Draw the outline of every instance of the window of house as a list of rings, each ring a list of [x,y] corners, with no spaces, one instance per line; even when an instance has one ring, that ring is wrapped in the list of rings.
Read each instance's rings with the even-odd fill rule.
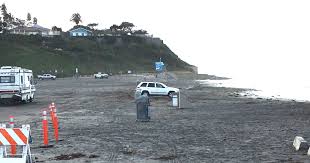
[[[21,84],[23,84],[23,76],[21,76]]]

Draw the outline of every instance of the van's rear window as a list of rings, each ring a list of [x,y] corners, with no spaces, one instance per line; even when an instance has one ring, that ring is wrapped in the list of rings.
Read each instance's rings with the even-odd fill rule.
[[[0,83],[15,83],[15,76],[0,76]]]

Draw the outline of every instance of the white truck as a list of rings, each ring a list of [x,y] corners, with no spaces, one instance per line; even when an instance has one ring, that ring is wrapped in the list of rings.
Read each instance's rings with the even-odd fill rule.
[[[98,78],[99,79],[103,79],[103,78],[107,79],[109,76],[110,75],[103,73],[99,72],[96,74],[94,74],[94,78],[97,79]]]
[[[35,92],[36,91],[33,78],[33,74],[32,70],[26,69],[20,67],[10,66],[2,66],[0,69],[0,102],[4,103],[9,101],[10,102],[16,101],[21,102],[25,102],[25,103],[33,101]]]
[[[55,80],[56,78],[56,76],[49,74],[42,74],[44,75],[40,75],[36,76],[39,78],[37,79],[43,80],[48,79]]]
[[[136,94],[138,91],[142,95],[144,94],[148,96],[168,96],[172,98],[173,94],[173,93],[177,93],[181,90],[177,89],[179,88],[169,87],[162,83],[156,82],[141,82],[137,85],[136,90]]]

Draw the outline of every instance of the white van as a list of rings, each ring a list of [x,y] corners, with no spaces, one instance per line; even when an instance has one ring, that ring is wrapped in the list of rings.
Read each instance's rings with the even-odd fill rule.
[[[34,98],[34,95],[36,90],[34,84],[33,75],[32,70],[25,69],[20,67],[8,66],[2,66],[0,69],[0,102],[7,101],[13,101],[26,102],[32,102]]]

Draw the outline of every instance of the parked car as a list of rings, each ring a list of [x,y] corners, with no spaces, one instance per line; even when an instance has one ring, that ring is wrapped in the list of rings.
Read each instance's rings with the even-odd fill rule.
[[[97,79],[98,78],[99,79],[103,79],[103,78],[107,79],[109,76],[110,75],[103,73],[99,72],[96,74],[94,74],[94,78]]]
[[[48,79],[55,80],[56,78],[56,76],[49,74],[42,74],[44,75],[40,75],[36,76],[39,78],[37,79],[43,80]]]
[[[136,92],[141,92],[141,95],[145,94],[149,96],[167,96],[172,97],[173,93],[175,93],[179,92],[179,88],[169,87],[162,83],[156,82],[141,82],[137,85],[136,90]]]
[[[34,83],[32,70],[26,69],[20,67],[10,66],[2,66],[0,69],[0,102],[10,100],[22,102],[31,102],[33,101],[36,90]]]

